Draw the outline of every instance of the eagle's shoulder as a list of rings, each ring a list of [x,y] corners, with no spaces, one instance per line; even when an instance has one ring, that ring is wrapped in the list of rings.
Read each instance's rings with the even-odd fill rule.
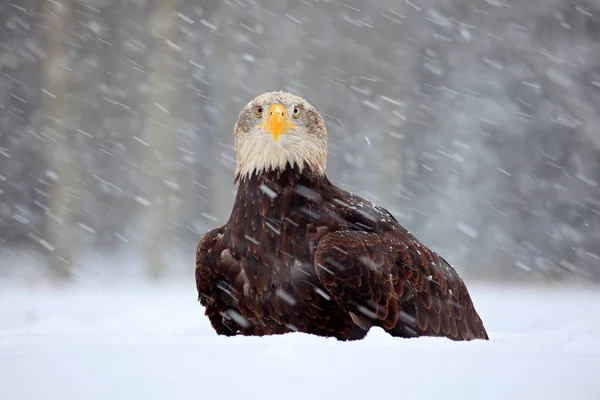
[[[327,200],[335,214],[345,222],[351,230],[379,232],[389,231],[401,227],[396,219],[387,209],[372,202],[361,196],[345,190],[328,181],[323,188],[323,195]]]

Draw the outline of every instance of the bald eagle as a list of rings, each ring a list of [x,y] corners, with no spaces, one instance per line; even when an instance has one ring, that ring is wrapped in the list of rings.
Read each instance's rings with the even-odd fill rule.
[[[234,127],[236,159],[234,182],[239,184],[231,215],[226,224],[205,234],[197,247],[195,277],[199,299],[215,331],[221,335],[267,335],[301,332],[344,340],[362,339],[372,327],[379,327],[396,337],[441,336],[456,340],[488,339],[487,333],[462,279],[451,265],[416,239],[387,210],[333,185],[326,175],[327,135],[324,120],[316,109],[301,97],[286,92],[269,92],[256,97],[243,108]]]

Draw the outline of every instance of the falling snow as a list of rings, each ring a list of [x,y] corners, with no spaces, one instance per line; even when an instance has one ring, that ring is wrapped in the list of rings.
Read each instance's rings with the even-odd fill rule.
[[[240,110],[254,95],[281,88],[303,96],[318,108],[325,120],[328,138],[327,176],[334,184],[375,201],[426,245],[452,263],[466,281],[492,285],[494,280],[533,285],[554,285],[557,300],[575,283],[600,283],[600,69],[600,4],[594,1],[542,0],[520,1],[404,0],[396,2],[286,0],[264,7],[261,2],[59,0],[34,7],[30,2],[9,1],[0,18],[0,280],[9,284],[22,281],[33,287],[67,277],[77,282],[83,274],[99,283],[152,276],[160,285],[174,279],[191,279],[196,247],[202,235],[226,222],[235,199],[233,129]],[[65,297],[73,306],[62,314],[39,316],[50,309],[40,300],[28,310],[11,311],[26,319],[19,330],[0,337],[0,357],[10,357],[11,379],[0,381],[1,388],[24,381],[18,372],[35,370],[47,389],[29,397],[52,392],[53,378],[66,378],[75,368],[50,356],[65,349],[70,337],[83,344],[80,362],[100,357],[100,363],[124,357],[141,380],[144,369],[123,347],[112,355],[90,345],[94,340],[139,343],[169,360],[175,360],[164,342],[190,345],[175,361],[184,362],[198,349],[218,366],[197,375],[213,379],[229,365],[219,358],[229,343],[208,337],[201,309],[165,317],[160,308],[146,314],[123,314],[109,296],[90,297],[99,308],[107,301],[116,308],[98,321],[84,313],[76,317],[78,297]],[[546,304],[538,302],[543,317],[503,314],[501,290],[486,300],[494,334],[502,342],[489,348],[477,343],[472,350],[434,341],[393,345],[375,332],[365,346],[374,346],[378,359],[357,347],[346,353],[376,365],[386,365],[388,350],[401,353],[410,362],[440,368],[432,348],[455,360],[491,359],[503,374],[532,377],[516,386],[526,392],[535,387],[540,398],[561,397],[560,377],[567,374],[578,388],[590,382],[585,372],[575,375],[575,367],[587,365],[588,339],[597,341],[598,325],[586,320],[567,320],[587,304],[578,301],[556,313],[559,322],[547,327]],[[274,359],[300,360],[296,368],[315,364],[319,372],[352,371],[350,361],[333,370],[329,351],[344,357],[342,347],[292,334],[288,338],[252,342],[240,365],[259,356],[264,374],[295,376],[284,368],[268,369]],[[291,221],[286,219],[264,222],[271,235],[283,235]],[[479,370],[472,371],[481,387],[499,387]],[[523,290],[512,311],[538,299]],[[96,369],[120,378],[132,369],[118,367]],[[69,383],[83,391],[92,375],[83,374]],[[159,339],[170,327],[159,322],[180,316],[184,322]],[[259,189],[269,198],[279,197],[279,189],[267,183]],[[532,355],[524,364],[502,355],[513,352]],[[299,185],[298,194],[313,199],[321,194]],[[556,370],[542,354],[556,349]],[[497,397],[511,399],[510,386],[501,386]],[[317,219],[323,211],[305,208],[298,211]],[[543,385],[537,369],[548,372],[552,384]],[[259,245],[261,236],[246,237],[242,245]],[[36,353],[28,340],[40,340],[36,345],[51,346]],[[196,306],[194,295],[189,293],[184,307]],[[289,292],[277,293],[287,303],[295,300]],[[56,328],[64,334],[41,340]],[[419,396],[438,386],[423,385]],[[472,398],[485,398],[474,385]],[[135,386],[151,394],[152,384]],[[315,287],[316,295],[326,298],[330,295]],[[232,386],[220,380],[219,391]],[[18,355],[31,354],[31,364]],[[365,214],[371,222],[382,216]],[[129,263],[131,255],[146,255]],[[461,369],[449,368],[452,378]],[[236,314],[225,317],[242,322]],[[34,384],[21,389],[35,391]]]
[[[278,194],[267,186],[268,185],[263,184],[259,186],[259,189],[271,198],[273,199],[279,196],[278,195]]]

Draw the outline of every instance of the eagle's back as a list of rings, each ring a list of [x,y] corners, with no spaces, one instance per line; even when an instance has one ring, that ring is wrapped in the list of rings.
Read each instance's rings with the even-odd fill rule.
[[[334,186],[325,176],[291,167],[284,170],[252,175],[240,183],[230,218],[225,225],[206,234],[198,247],[196,277],[201,302],[207,307],[207,314],[215,328],[246,334],[260,335],[299,331],[347,339],[359,339],[366,334],[368,327],[362,326],[350,314],[350,310],[334,298],[315,271],[315,253],[321,238],[336,232],[355,231],[383,235],[392,242],[381,242],[378,254],[372,256],[390,275],[396,284],[397,300],[401,312],[413,320],[399,321],[389,332],[398,336],[442,335],[459,337],[460,333],[450,320],[462,317],[465,322],[470,311],[448,310],[440,302],[452,301],[455,295],[471,304],[466,288],[454,270],[445,261],[422,245],[384,209]],[[358,275],[362,270],[348,262],[348,273]],[[219,328],[223,315],[230,316],[231,324]],[[481,331],[476,322],[469,330]],[[393,246],[395,257],[386,255]],[[443,326],[447,319],[449,325],[446,333]],[[408,330],[400,329],[407,324],[411,325]],[[431,298],[442,295],[439,301]],[[439,281],[431,282],[434,275]]]

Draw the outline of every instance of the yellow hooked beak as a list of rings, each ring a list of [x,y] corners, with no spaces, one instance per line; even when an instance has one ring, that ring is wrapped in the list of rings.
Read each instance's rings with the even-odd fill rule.
[[[291,129],[297,129],[297,126],[287,119],[286,114],[286,110],[283,105],[279,104],[273,104],[269,109],[267,120],[259,124],[258,127],[259,128],[265,129],[266,132],[270,132],[273,136],[275,142],[277,142],[278,138],[281,133],[287,133]]]

